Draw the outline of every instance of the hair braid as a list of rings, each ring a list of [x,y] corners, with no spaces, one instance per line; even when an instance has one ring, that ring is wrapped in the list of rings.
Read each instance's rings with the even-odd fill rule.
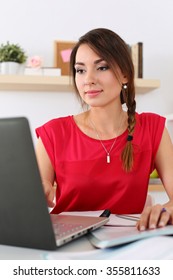
[[[133,99],[133,95],[126,93],[126,97],[125,100],[127,108],[128,122],[128,135],[133,136],[136,120],[135,118],[136,102],[134,98]],[[127,172],[132,170],[133,166],[133,148],[132,141],[127,141],[127,142],[123,151],[122,152],[122,156],[123,166],[125,170]]]

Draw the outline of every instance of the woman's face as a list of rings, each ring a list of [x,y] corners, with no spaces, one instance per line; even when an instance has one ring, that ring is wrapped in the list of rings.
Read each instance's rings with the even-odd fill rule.
[[[104,60],[98,55],[86,44],[82,44],[78,49],[76,55],[76,59],[74,67],[76,71],[75,78],[76,86],[81,97],[89,106],[94,107],[105,106],[113,102],[120,102],[120,98],[119,98],[123,83],[127,83],[127,80],[118,67],[116,70],[116,75],[109,67],[106,61]]]

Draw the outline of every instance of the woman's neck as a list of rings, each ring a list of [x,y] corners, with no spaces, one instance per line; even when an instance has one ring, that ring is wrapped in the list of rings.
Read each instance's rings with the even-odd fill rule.
[[[116,137],[123,133],[127,128],[127,113],[121,108],[118,110],[113,111],[115,112],[109,111],[107,111],[102,108],[93,108],[87,112],[86,116],[86,120],[88,123],[88,125],[92,127],[92,129],[96,130],[99,134],[102,140]]]

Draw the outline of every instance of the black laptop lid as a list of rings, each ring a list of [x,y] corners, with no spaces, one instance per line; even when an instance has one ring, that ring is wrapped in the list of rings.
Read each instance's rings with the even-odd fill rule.
[[[0,119],[0,244],[12,245],[26,247],[54,250],[56,247],[55,239],[45,198],[42,187],[33,145],[32,139],[28,122],[26,118],[23,117],[19,118],[12,118]]]

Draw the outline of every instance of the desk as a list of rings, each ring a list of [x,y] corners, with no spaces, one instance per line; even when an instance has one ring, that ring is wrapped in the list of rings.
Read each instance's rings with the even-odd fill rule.
[[[65,277],[61,277],[61,272],[64,268],[77,271],[77,269],[90,272],[90,268],[99,273],[94,276],[94,279],[105,279],[109,280],[110,274],[106,275],[108,268],[115,266],[126,269],[126,267],[136,268],[136,270],[141,267],[142,270],[146,268],[156,267],[161,269],[162,275],[166,276],[167,280],[172,278],[173,242],[173,237],[164,236],[154,237],[146,239],[122,246],[106,249],[95,249],[90,243],[86,235],[59,248],[55,251],[37,250],[38,249],[23,248],[11,246],[0,245],[0,273],[2,280],[18,279],[14,273],[15,270],[19,274],[21,279],[34,279],[39,278],[39,279],[46,278],[44,276],[39,277],[34,274],[29,274],[32,270],[41,271],[40,274],[44,271],[50,272],[56,270],[60,271],[60,279]],[[86,274],[83,274],[82,279],[92,279],[91,274],[88,278]],[[56,279],[51,274],[45,279]],[[63,275],[68,279],[74,278],[70,275]],[[73,279],[81,279],[81,274],[77,276]],[[118,277],[115,276],[116,280],[121,279],[122,276]],[[104,274],[104,278],[99,276]],[[161,260],[168,260],[165,262]]]
[[[80,260],[87,260],[91,259],[98,260],[108,259],[123,260],[142,260],[169,259],[173,260],[173,237],[163,236],[146,239],[122,246],[116,247],[109,249],[97,249],[92,246],[88,240],[86,236],[84,236],[67,244],[59,248],[55,251],[49,251],[32,249],[1,245],[0,246],[0,260],[52,260]],[[157,199],[154,194],[157,203],[162,203],[166,200],[165,193],[161,191],[161,196]]]
[[[108,249],[97,249],[92,246],[88,240],[86,236],[84,236],[59,248],[55,251],[49,251],[32,249],[15,247],[11,246],[0,245],[0,260],[64,260],[107,260],[105,259],[116,260],[173,260],[173,237],[163,236],[150,238],[139,241],[126,245]]]

